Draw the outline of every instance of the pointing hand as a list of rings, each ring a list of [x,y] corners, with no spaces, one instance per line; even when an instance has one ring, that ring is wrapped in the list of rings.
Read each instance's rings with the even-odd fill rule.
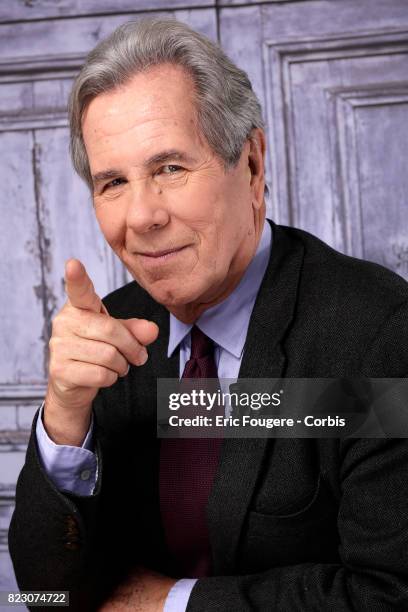
[[[145,347],[156,339],[159,331],[156,324],[147,320],[134,318],[126,320],[111,317],[97,294],[84,266],[79,260],[71,259],[66,262],[65,273],[65,282],[67,302],[53,320],[51,337],[49,345],[50,349],[49,379],[44,411],[44,425],[50,437],[58,444],[81,445],[88,430],[91,416],[92,402],[100,387],[109,387],[128,372],[129,364],[140,366],[146,362],[148,355]]]

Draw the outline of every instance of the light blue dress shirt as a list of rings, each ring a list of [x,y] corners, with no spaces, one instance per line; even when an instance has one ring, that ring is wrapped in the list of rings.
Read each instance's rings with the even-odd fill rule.
[[[206,310],[195,323],[215,344],[215,360],[221,385],[226,378],[229,385],[237,380],[242,359],[250,319],[257,295],[269,261],[272,239],[271,225],[266,220],[256,253],[235,290],[222,302]],[[48,436],[42,423],[42,406],[36,428],[36,433],[40,457],[46,472],[59,490],[72,492],[81,495],[91,495],[97,480],[97,457],[92,451],[92,422],[82,447],[75,447],[55,444]],[[168,358],[180,346],[179,372],[181,378],[186,362],[190,358],[191,347],[190,331],[193,324],[185,324],[170,313],[170,328],[168,348]],[[171,588],[165,603],[164,612],[182,612],[186,610],[190,594],[197,579],[181,579]]]

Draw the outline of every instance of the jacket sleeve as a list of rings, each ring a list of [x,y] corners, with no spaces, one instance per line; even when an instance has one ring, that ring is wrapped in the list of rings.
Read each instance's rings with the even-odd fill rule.
[[[97,474],[97,463],[96,456],[93,452],[93,421],[91,424],[82,446],[78,447],[56,444],[49,437],[45,429],[42,419],[43,406],[41,406],[36,427],[36,438],[38,451],[41,462],[48,476],[52,480],[59,490],[64,490],[83,496],[92,494],[96,484]]]
[[[273,568],[263,573],[237,576],[219,576],[199,579],[193,589],[186,612],[209,612],[221,610],[225,612],[295,612],[331,610],[338,612],[402,612],[408,609],[408,440],[404,438],[380,439],[349,439],[341,441],[339,458],[341,491],[341,498],[337,523],[340,542],[339,551],[341,563],[335,564],[314,562]],[[408,374],[408,307],[404,302],[384,322],[366,351],[358,376],[405,378]]]
[[[80,497],[59,491],[47,475],[40,460],[35,433],[35,429],[38,416],[38,411],[35,417],[27,451],[25,464],[18,479],[16,490],[16,504],[9,530],[9,548],[18,584],[21,590],[35,590],[70,591],[70,607],[75,610],[92,610],[98,598],[100,587],[97,583],[102,569],[97,562],[98,557],[93,549],[95,545],[94,534],[101,494],[101,468],[94,495],[87,497]],[[89,567],[93,567],[93,573],[84,570]],[[99,448],[98,461],[102,460]]]
[[[148,438],[142,430],[138,437],[127,409],[123,381],[99,394],[94,402],[94,439],[98,465],[98,476],[93,495],[85,496],[58,490],[43,468],[38,451],[35,433],[38,412],[35,416],[24,465],[18,480],[16,490],[16,503],[9,530],[9,549],[20,590],[37,590],[70,591],[71,609],[82,612],[95,610],[98,606],[121,581],[132,566],[140,562],[155,568],[148,555],[159,558],[156,546],[157,519],[150,506],[155,504],[151,495],[153,478],[147,466],[153,463],[145,453],[142,440]],[[156,531],[149,523],[156,520]]]

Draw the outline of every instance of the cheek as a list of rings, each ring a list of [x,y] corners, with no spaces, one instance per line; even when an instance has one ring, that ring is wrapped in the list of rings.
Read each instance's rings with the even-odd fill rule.
[[[246,227],[248,227],[248,214],[250,207],[245,199],[246,194],[240,193],[236,193],[232,187],[228,186],[221,197],[219,197],[213,209],[212,220],[214,227],[214,239],[217,243],[216,246],[221,253],[228,253],[235,250],[236,246],[242,239]]]
[[[199,258],[200,268],[213,277],[223,276],[228,268],[234,251],[233,244],[234,242],[231,224],[226,223],[219,210],[214,215],[211,222],[207,226],[202,228],[200,235]]]
[[[97,221],[102,232],[106,240],[115,251],[125,240],[125,225],[120,214],[117,210],[115,212],[106,205],[104,206],[96,207],[95,212]]]

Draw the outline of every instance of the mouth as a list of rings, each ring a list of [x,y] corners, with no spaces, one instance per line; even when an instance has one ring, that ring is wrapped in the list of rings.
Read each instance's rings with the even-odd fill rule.
[[[138,253],[144,264],[149,265],[153,265],[157,263],[162,263],[166,261],[170,260],[174,258],[188,248],[189,244],[185,246],[166,250],[149,252],[144,252]]]

